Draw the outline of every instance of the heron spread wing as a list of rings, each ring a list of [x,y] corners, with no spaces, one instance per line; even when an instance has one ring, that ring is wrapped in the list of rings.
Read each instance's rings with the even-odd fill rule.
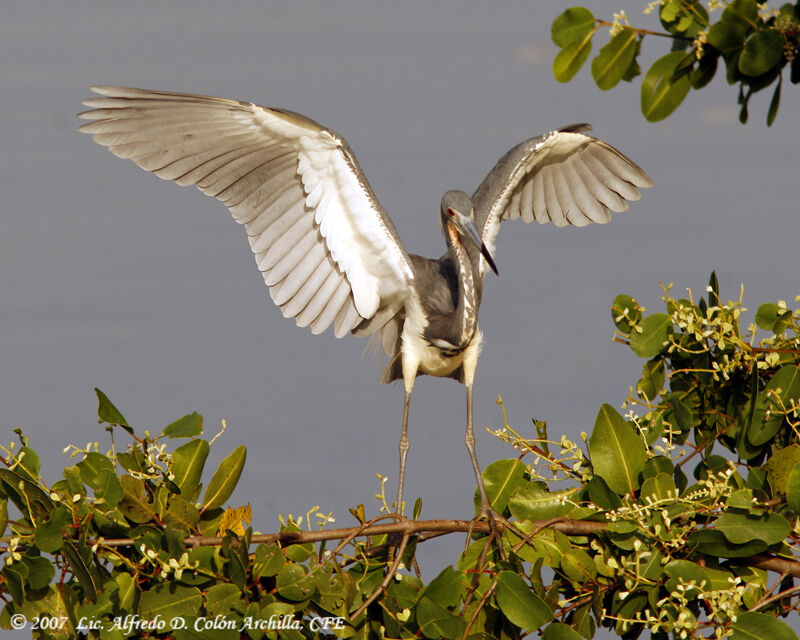
[[[592,128],[587,124],[578,124],[566,127],[526,141],[513,148],[500,159],[473,195],[476,225],[486,245],[492,253],[500,221],[521,218],[526,222],[553,223],[559,227],[569,225],[583,226],[593,222],[604,223],[610,220],[609,210],[620,212],[628,208],[627,200],[635,201],[641,197],[638,187],[650,187],[654,183],[645,172],[620,152],[604,142],[582,133]],[[481,275],[486,271],[486,262],[482,260]]]
[[[274,302],[279,305],[285,317],[294,317],[299,326],[310,326],[313,333],[321,333],[333,322],[338,338],[405,296],[412,278],[410,259],[389,218],[379,204],[345,139],[299,114],[221,98],[116,87],[98,86],[91,89],[101,96],[83,102],[93,109],[79,115],[91,121],[80,128],[117,156],[130,159],[144,169],[183,185],[195,185],[204,193],[215,197],[226,205],[238,223],[245,225],[252,250]]]

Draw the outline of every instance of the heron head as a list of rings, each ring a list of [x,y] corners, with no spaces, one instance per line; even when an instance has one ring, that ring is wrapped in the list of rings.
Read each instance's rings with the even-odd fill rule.
[[[475,224],[473,203],[468,195],[462,191],[454,190],[445,193],[441,202],[440,220],[443,232],[452,242],[459,242],[464,245],[463,239],[477,248],[495,274],[499,275],[494,261],[485,244],[482,240]]]

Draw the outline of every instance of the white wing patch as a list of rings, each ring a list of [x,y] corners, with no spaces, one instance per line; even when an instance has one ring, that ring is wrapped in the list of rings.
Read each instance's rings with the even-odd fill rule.
[[[306,195],[306,206],[315,210],[315,220],[333,259],[347,276],[351,286],[356,307],[361,317],[370,318],[376,313],[382,299],[394,297],[399,292],[398,283],[408,282],[413,276],[410,268],[374,210],[369,194],[353,173],[338,140],[327,131],[314,138],[305,136],[300,139],[301,150],[298,154],[298,173],[301,177]]]

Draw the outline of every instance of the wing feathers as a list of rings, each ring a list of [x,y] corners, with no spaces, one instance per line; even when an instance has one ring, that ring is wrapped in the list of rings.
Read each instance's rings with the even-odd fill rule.
[[[389,218],[378,203],[345,140],[309,119],[294,113],[221,98],[97,85],[91,89],[99,95],[84,102],[91,110],[79,115],[89,121],[80,128],[120,157],[129,158],[144,169],[182,185],[193,185],[224,203],[238,222],[245,225],[253,252],[274,300],[285,314],[318,334],[333,324],[338,338],[357,326],[379,309],[407,295],[413,275],[407,254]]]
[[[581,132],[589,129],[589,125],[570,125],[559,130],[528,140],[513,148],[500,159],[472,196],[475,209],[475,220],[486,245],[492,252],[500,221],[520,217],[525,221],[552,222],[557,226],[583,226],[592,222],[604,223],[610,219],[609,209],[620,213],[628,208],[628,201],[638,200],[641,196],[639,189],[652,186],[652,181],[643,170],[611,146]],[[487,266],[482,262],[482,275]]]

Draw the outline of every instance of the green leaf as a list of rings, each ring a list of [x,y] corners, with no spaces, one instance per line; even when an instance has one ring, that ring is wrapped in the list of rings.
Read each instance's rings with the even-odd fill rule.
[[[25,556],[22,561],[28,566],[27,586],[34,590],[44,589],[50,584],[55,574],[55,568],[53,564],[49,559],[39,556]]]
[[[797,463],[792,469],[788,477],[788,480],[786,486],[786,498],[788,506],[796,513],[800,514],[800,463]]]
[[[565,515],[573,509],[574,505],[565,501],[575,491],[569,490],[550,492],[544,483],[538,482],[531,482],[517,488],[509,500],[509,508],[512,516],[518,520],[547,520]]]
[[[108,469],[102,469],[92,480],[89,484],[94,490],[95,496],[106,508],[114,509],[124,496],[122,487],[115,472]]]
[[[731,640],[797,640],[798,637],[786,623],[770,615],[750,611],[738,614],[736,622],[731,623]]]
[[[589,498],[593,503],[602,509],[607,510],[611,510],[619,508],[622,504],[620,497],[608,487],[607,483],[599,476],[595,476],[588,482],[587,487]]]
[[[728,53],[742,47],[746,36],[746,29],[744,25],[737,23],[720,21],[711,26],[707,35],[707,41],[714,47],[723,53]]]
[[[660,16],[661,20],[667,22],[671,22],[675,20],[682,9],[682,3],[677,0],[671,0],[661,6]]]
[[[117,583],[118,587],[117,591],[120,609],[124,611],[132,609],[134,605],[137,592],[137,585],[135,579],[129,573],[120,573],[113,578],[113,581]]]
[[[200,513],[193,503],[177,495],[174,495],[169,498],[169,503],[163,519],[165,523],[176,529],[191,530],[196,526],[200,518]]]
[[[766,122],[768,127],[772,125],[777,115],[780,103],[783,76],[780,75],[769,106]]]
[[[218,583],[208,589],[205,595],[205,607],[209,616],[219,616],[223,617],[235,610],[235,607],[242,602],[242,593],[237,586],[229,583]]]
[[[209,510],[223,506],[234,490],[238,482],[246,460],[246,446],[240,445],[221,462],[208,485],[203,500],[203,511]]]
[[[776,436],[785,417],[781,412],[781,406],[787,408],[791,406],[791,402],[800,399],[800,367],[793,364],[786,364],[777,371],[764,388],[758,395],[752,420],[747,436],[749,441],[754,445],[763,445]]]
[[[564,47],[556,56],[553,63],[553,74],[557,81],[565,83],[571,80],[581,68],[588,58],[591,51],[592,45],[591,36],[587,36],[582,42],[571,42]]]
[[[678,428],[685,433],[689,431],[694,425],[694,418],[691,410],[684,401],[680,392],[668,393],[668,400],[671,406],[675,424]]]
[[[466,627],[466,621],[461,617],[454,614],[429,598],[422,596],[416,608],[416,618],[421,631],[429,638],[460,638]]]
[[[786,41],[781,33],[773,29],[763,29],[754,33],[745,41],[743,50],[739,60],[739,70],[744,74],[752,77],[764,74],[781,61],[783,54],[783,48]]]
[[[517,553],[519,557],[528,562],[534,563],[541,560],[545,566],[556,567],[560,565],[563,554],[569,551],[571,547],[569,540],[565,535],[552,529],[543,529],[534,534],[530,535],[533,527],[530,522],[521,522],[516,525],[524,532],[529,534],[531,538],[532,546],[528,543],[524,544]],[[459,568],[474,568],[478,556],[486,542],[481,542],[469,548],[459,563]],[[516,546],[522,539],[507,528],[503,534],[503,538],[512,546]],[[472,560],[472,565],[468,565],[468,560]]]
[[[463,572],[454,570],[452,566],[448,566],[435,578],[431,582],[424,590],[423,595],[444,607],[452,607],[458,604],[465,592],[467,580]]]
[[[593,60],[591,67],[593,77],[598,87],[602,90],[609,90],[619,83],[633,60],[636,50],[636,34],[633,30],[623,29],[613,37],[600,50],[597,57]]]
[[[23,470],[27,472],[27,475],[31,480],[36,481],[40,467],[40,459],[36,451],[27,446],[23,446],[16,455],[19,462],[17,469],[18,472]]]
[[[611,309],[613,321],[618,330],[625,334],[631,333],[633,326],[639,322],[641,318],[641,309],[635,299],[628,295],[624,294],[620,294],[615,297]]]
[[[634,428],[623,419],[615,409],[607,404],[603,404],[599,412],[588,445],[590,459],[595,473],[605,480],[608,486],[619,495],[632,493],[639,487],[639,475],[643,469],[647,456],[644,442]]]
[[[573,548],[566,552],[561,559],[561,568],[565,575],[571,580],[575,582],[582,583],[592,581],[596,578],[597,572],[592,557],[585,552],[579,549]]]
[[[64,531],[66,522],[69,515],[69,510],[63,506],[57,506],[51,513],[49,519],[37,526],[34,533],[34,542],[37,548],[42,551],[48,553],[53,553],[60,550],[64,543]]]
[[[92,483],[101,471],[109,471],[115,473],[113,462],[105,455],[95,452],[89,452],[84,459],[77,464],[82,482],[87,485],[92,486]]]
[[[742,513],[724,512],[716,521],[715,530],[721,532],[727,540],[734,544],[743,544],[758,540],[768,545],[780,542],[788,536],[791,530],[791,524],[781,514],[771,513],[759,516]]]
[[[666,343],[673,326],[670,316],[664,313],[656,313],[645,317],[640,321],[635,329],[630,333],[630,346],[637,355],[643,358],[652,358],[660,354],[666,347]]]
[[[144,481],[125,475],[118,478],[123,489],[124,495],[118,506],[121,512],[129,519],[133,522],[139,524],[148,522],[155,517],[154,508],[145,489]]]
[[[139,615],[146,620],[155,620],[157,615],[168,621],[175,617],[185,618],[197,614],[203,601],[202,595],[199,589],[193,586],[186,586],[175,583],[163,583],[157,585],[152,589],[141,594],[139,605]]]
[[[133,430],[128,424],[126,420],[119,410],[113,405],[104,392],[97,388],[94,389],[98,399],[98,417],[99,421],[112,425],[117,425],[126,429],[129,433],[133,434]]]
[[[584,640],[583,636],[567,624],[559,622],[554,622],[547,626],[542,635],[542,640]]]
[[[687,560],[680,559],[671,561],[664,567],[663,571],[669,578],[673,578],[677,584],[681,584],[686,585],[693,581],[697,587],[707,586],[709,583],[709,578],[705,569],[694,562]],[[675,591],[674,584],[666,587],[672,591]]]
[[[278,593],[284,598],[291,601],[298,602],[305,600],[311,596],[315,588],[307,573],[303,565],[292,563],[284,565],[277,574],[275,583]]]
[[[551,27],[551,36],[553,41],[558,47],[562,48],[571,43],[576,42],[581,42],[595,29],[595,20],[593,14],[587,9],[583,7],[573,7],[566,10],[555,19]]]
[[[773,303],[764,303],[758,307],[755,317],[755,322],[761,328],[767,330],[779,335],[791,324],[792,311],[784,309]]]
[[[675,72],[678,64],[684,59],[685,55],[683,51],[674,51],[660,58],[652,65],[642,81],[641,90],[641,110],[646,119],[651,122],[663,120],[674,112],[686,96],[691,86],[690,74],[682,74],[675,78]]]
[[[174,481],[179,488],[182,496],[192,499],[199,484],[206,459],[210,450],[208,442],[203,439],[195,439],[177,448],[173,453],[173,467]]]
[[[517,459],[504,459],[493,462],[482,471],[482,478],[487,495],[494,510],[499,513],[503,513],[507,507],[510,496],[516,489],[526,483],[524,475],[525,466],[523,462]],[[480,499],[476,492],[475,500],[476,512],[480,505]]]
[[[758,10],[756,0],[734,0],[724,10],[721,17],[721,21],[724,22],[739,24],[750,30],[754,28],[758,20]]]
[[[663,359],[645,361],[642,376],[637,384],[636,390],[638,395],[646,402],[651,402],[658,396],[664,385],[665,379],[665,371]]]
[[[552,618],[552,610],[543,599],[536,595],[517,573],[510,571],[501,571],[497,576],[496,598],[498,606],[507,619],[513,624],[528,631],[534,631]]]
[[[646,478],[642,484],[640,494],[641,499],[649,496],[652,500],[665,500],[677,498],[678,492],[675,483],[671,474],[663,473],[659,473],[654,476]]]
[[[256,549],[252,572],[255,578],[275,576],[285,563],[286,559],[283,552],[277,544],[266,545],[261,542]]]
[[[173,422],[163,429],[162,435],[172,438],[183,438],[196,436],[202,434],[203,430],[203,418],[197,411],[184,416]]]
[[[774,495],[786,495],[786,489],[790,474],[793,469],[800,461],[800,445],[794,444],[787,447],[781,448],[772,455],[763,467],[767,474],[767,479],[772,489]]]

